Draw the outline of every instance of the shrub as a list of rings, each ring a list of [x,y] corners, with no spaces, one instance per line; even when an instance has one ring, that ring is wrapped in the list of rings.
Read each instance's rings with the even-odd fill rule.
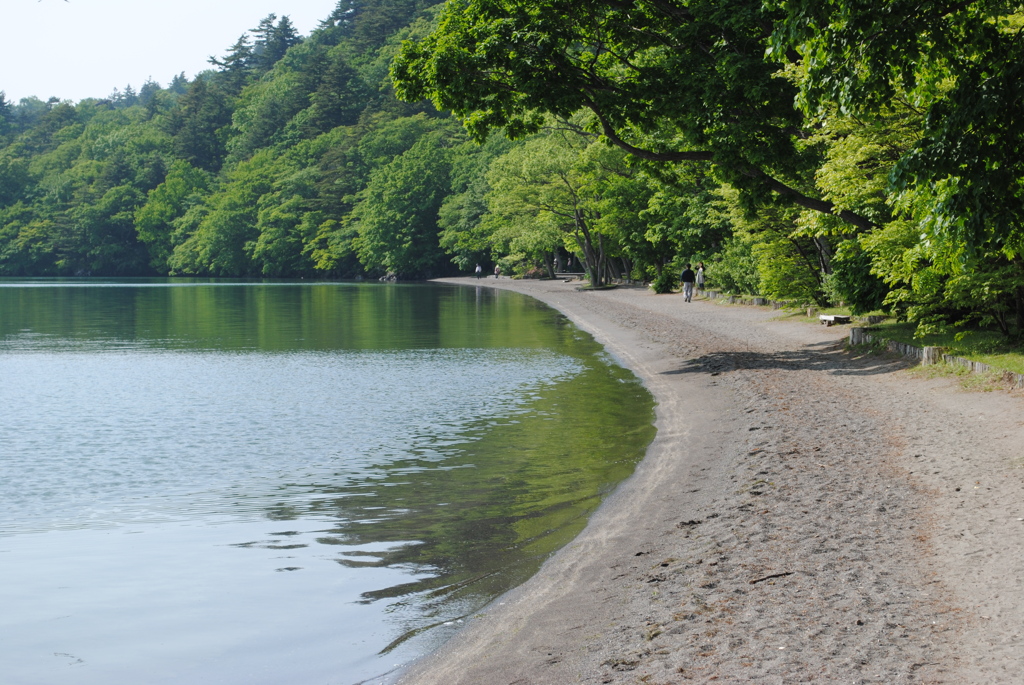
[[[655,293],[660,294],[666,294],[672,292],[676,283],[676,276],[674,271],[666,265],[659,274],[652,282],[650,286]]]

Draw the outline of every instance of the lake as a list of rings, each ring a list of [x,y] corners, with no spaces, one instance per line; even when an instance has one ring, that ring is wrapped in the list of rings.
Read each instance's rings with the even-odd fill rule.
[[[0,280],[0,644],[0,667],[5,685],[203,683],[288,685],[386,682],[400,666],[436,647],[489,601],[528,578],[553,552],[576,536],[605,495],[632,472],[653,436],[653,400],[637,379],[556,311],[516,293],[450,285],[169,280]]]

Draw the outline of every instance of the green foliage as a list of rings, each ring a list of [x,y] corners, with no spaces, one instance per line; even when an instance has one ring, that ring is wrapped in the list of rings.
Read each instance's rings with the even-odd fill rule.
[[[358,235],[356,250],[360,260],[371,271],[415,278],[436,275],[442,270],[445,261],[438,243],[438,212],[450,188],[452,130],[448,126],[422,137],[406,151],[389,163],[374,171],[351,217]]]
[[[870,254],[862,248],[858,240],[847,240],[840,243],[831,262],[832,273],[825,277],[823,285],[828,300],[833,303],[843,302],[850,307],[852,314],[858,315],[881,309],[889,290],[885,283],[870,271],[873,265]]]
[[[674,269],[664,268],[650,284],[651,289],[658,294],[667,294],[672,292],[677,284],[677,277]]]
[[[563,248],[580,256],[593,286],[604,285],[609,267],[608,260],[615,252],[617,245],[616,222],[609,223],[609,215],[614,216],[617,202],[624,198],[614,194],[617,173],[624,172],[622,153],[573,133],[557,132],[531,138],[494,161],[488,172],[489,191],[487,201],[489,213],[483,220],[491,229],[491,239],[499,250],[507,254],[506,264],[521,271],[548,265],[554,250]]]
[[[402,259],[391,249],[384,262],[399,261],[417,273],[443,272],[445,261],[437,240],[437,212],[451,190],[448,178],[453,137],[439,156],[430,148],[446,118],[424,106],[397,105],[380,80],[398,44],[396,35],[425,30],[408,27],[427,5],[419,2],[372,1],[350,6],[343,2],[308,40],[302,40],[286,17],[269,16],[191,82],[181,75],[166,89],[148,81],[138,94],[130,86],[104,99],[85,100],[78,104],[29,98],[16,105],[0,100],[0,274],[196,274],[226,276],[261,275],[271,276],[362,275],[365,267],[357,260],[358,224],[365,229],[361,255],[372,270],[382,263],[368,226],[408,233],[400,221],[380,223],[377,218],[416,211],[415,238]],[[467,190],[483,173],[459,180],[459,193]],[[381,235],[382,246],[395,236]]]
[[[716,178],[740,190],[749,204],[763,201],[775,193],[802,206],[826,213],[839,212],[831,203],[816,196],[811,177],[818,157],[799,142],[808,135],[802,114],[794,108],[796,86],[777,75],[783,63],[765,53],[777,12],[765,11],[760,2],[609,3],[554,0],[526,4],[501,1],[484,3],[446,2],[435,32],[419,43],[406,42],[392,69],[399,96],[412,101],[430,97],[438,108],[452,110],[478,139],[499,127],[515,138],[535,132],[544,124],[543,112],[567,119],[583,109],[595,115],[591,129],[639,159],[668,162],[709,161]],[[844,221],[867,227],[870,221],[848,210],[840,212]]]
[[[139,238],[149,249],[151,266],[159,273],[167,272],[168,260],[176,244],[178,222],[188,209],[201,202],[211,183],[210,175],[192,166],[186,160],[176,160],[172,165],[164,181],[148,193],[146,203],[135,213],[135,227]]]
[[[748,263],[746,257],[730,259],[727,268],[733,283],[726,289],[731,291],[739,286],[757,289],[744,291],[778,300],[791,299],[814,302],[824,307],[827,303],[822,287],[822,279],[828,268],[824,255],[830,255],[827,239],[808,237],[798,225],[799,213],[794,207],[773,205],[761,207],[756,214],[743,207],[740,195],[733,188],[722,188],[723,205],[728,209],[736,235],[744,238],[742,243],[734,243],[731,249],[736,250],[740,244],[749,245],[749,254],[757,274],[756,280],[743,273]]]
[[[167,131],[174,137],[174,153],[194,166],[210,171],[215,171],[220,168],[226,148],[227,134],[226,127],[231,123],[231,111],[227,94],[215,85],[208,84],[204,78],[197,78],[179,100],[167,119]]]
[[[623,274],[672,286],[681,262],[706,262],[709,287],[824,304],[843,301],[860,313],[883,306],[927,331],[983,325],[1012,338],[1024,331],[1024,116],[1021,109],[1024,17],[1015,7],[977,1],[955,6],[773,0],[768,3],[706,0],[647,3],[556,0],[430,3],[424,0],[343,0],[309,37],[300,37],[286,17],[268,16],[191,81],[181,74],[165,89],[153,82],[76,103],[26,98],[14,104],[0,93],[0,275],[175,274],[295,277],[399,274],[413,279],[498,263],[508,273],[548,273],[557,254],[584,266],[595,285]],[[483,145],[466,139],[444,110],[451,110]]]
[[[934,241],[923,240],[919,229],[908,221],[890,223],[884,230],[865,238],[865,248],[872,253],[875,272],[881,275],[891,288],[885,302],[900,318],[918,324],[920,335],[971,325],[995,327],[1008,337],[1019,335],[1021,318],[1024,313],[1024,265],[1019,258],[1009,259],[1002,252],[989,252],[965,258],[963,248]]]
[[[462,271],[471,270],[475,264],[489,262],[495,247],[491,228],[483,220],[488,211],[487,196],[491,189],[486,172],[490,164],[498,157],[511,149],[512,143],[502,138],[493,138],[481,146],[471,141],[467,141],[454,149],[451,177],[451,192],[445,199],[438,213],[439,243],[445,252],[452,256],[452,262]]]
[[[708,286],[733,294],[761,294],[760,277],[757,261],[753,253],[752,242],[749,238],[739,235],[728,238],[721,251],[715,255],[706,270]]]
[[[27,162],[23,159],[14,158],[6,155],[0,157],[0,206],[10,205],[22,198],[31,181]]]

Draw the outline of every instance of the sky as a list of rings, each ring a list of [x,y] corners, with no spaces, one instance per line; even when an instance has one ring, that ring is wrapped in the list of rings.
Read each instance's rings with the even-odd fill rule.
[[[211,66],[206,60],[211,56],[222,57],[241,34],[254,27],[268,14],[287,15],[300,33],[306,35],[334,10],[338,0],[67,0],[0,0],[0,88],[12,103],[32,95],[44,100],[54,97],[75,102],[88,97],[101,98],[129,84],[137,91],[150,78],[165,87],[182,70],[188,78]]]

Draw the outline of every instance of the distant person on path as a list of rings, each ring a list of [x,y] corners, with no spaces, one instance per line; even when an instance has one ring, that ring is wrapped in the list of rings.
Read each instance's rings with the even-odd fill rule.
[[[693,293],[694,286],[696,279],[696,275],[691,268],[691,264],[687,263],[684,270],[682,271],[680,280],[685,302],[691,302]]]
[[[501,268],[500,265],[496,265],[494,271],[494,275],[496,279],[500,277],[501,272]]]
[[[482,268],[480,264],[477,264],[475,268],[475,274],[478,279],[482,277]]]
[[[702,261],[698,266],[696,273],[696,289],[699,294],[703,294],[704,289],[705,285],[705,279],[704,266]]]

